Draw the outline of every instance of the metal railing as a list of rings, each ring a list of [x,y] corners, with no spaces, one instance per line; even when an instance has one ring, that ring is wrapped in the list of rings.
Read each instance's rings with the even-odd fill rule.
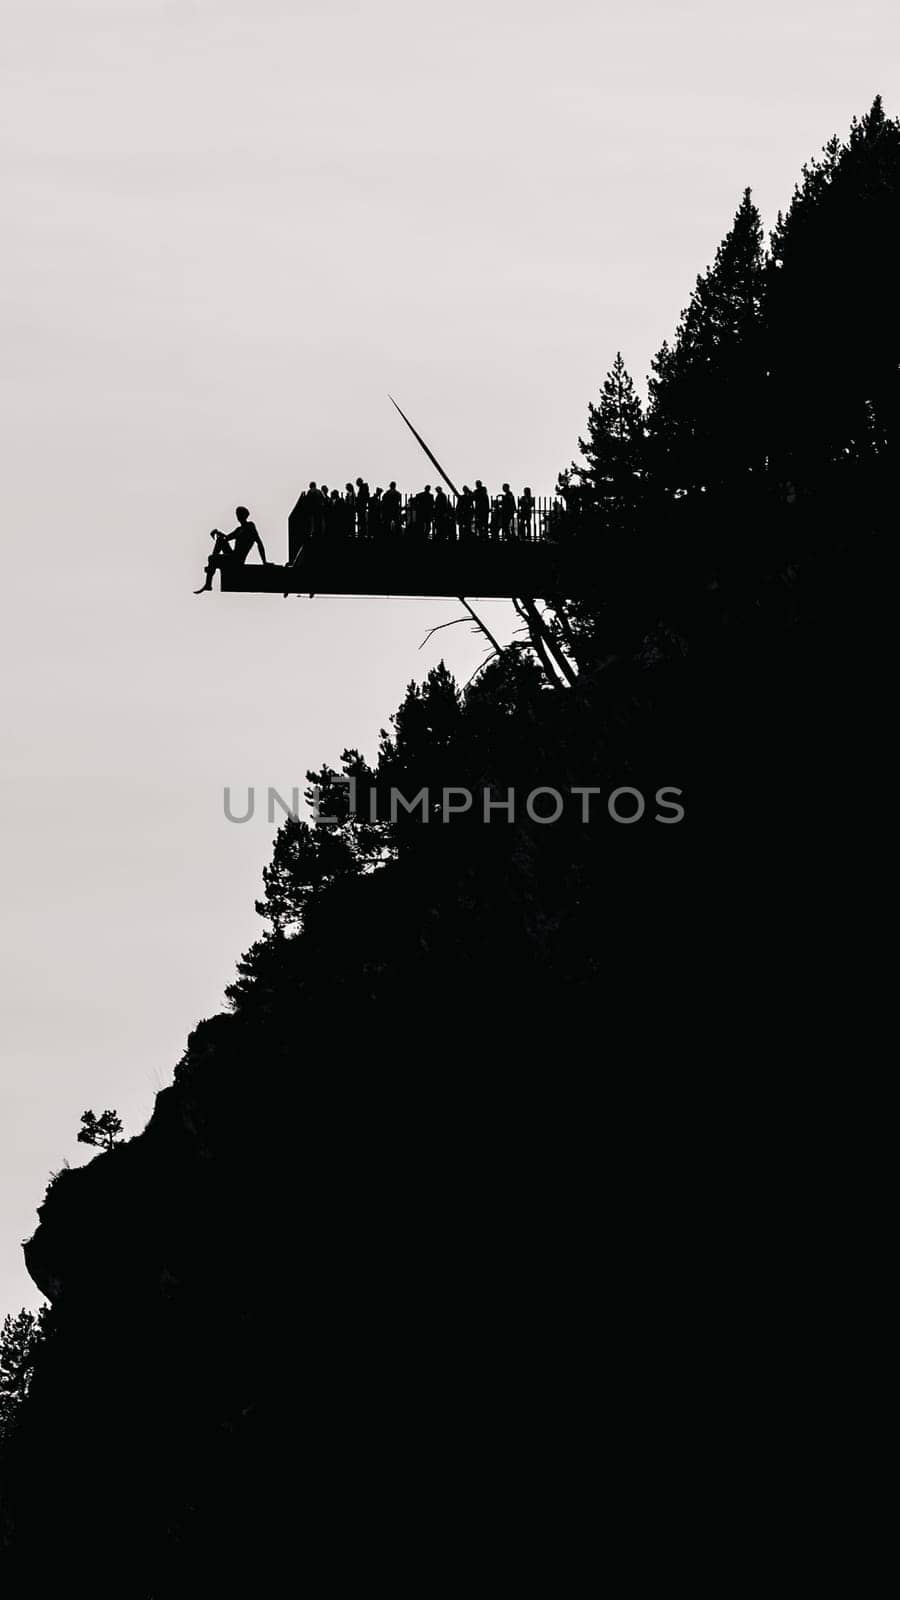
[[[566,512],[562,499],[552,496],[517,497],[514,509],[499,496],[489,497],[487,503],[459,499],[425,500],[421,494],[399,494],[394,498],[373,496],[362,506],[357,498],[331,495],[325,499],[301,495],[289,518],[289,560],[293,560],[301,546],[316,535],[349,542],[376,543],[400,539],[437,544],[488,542],[536,543],[555,538]]]

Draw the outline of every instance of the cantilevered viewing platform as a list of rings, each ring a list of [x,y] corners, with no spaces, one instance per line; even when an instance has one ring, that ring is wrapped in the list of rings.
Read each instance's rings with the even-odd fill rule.
[[[460,524],[457,506],[445,501],[442,515],[437,515],[418,497],[400,497],[392,514],[379,511],[379,520],[343,499],[314,504],[314,511],[302,496],[289,520],[288,563],[281,564],[226,558],[220,568],[222,592],[330,595],[447,597],[465,594],[485,598],[506,598],[516,595],[578,594],[590,588],[593,542],[586,527],[556,498],[533,499],[524,509],[502,512],[498,497],[478,520],[466,509]]]
[[[217,571],[222,592],[329,595],[505,598],[587,594],[596,589],[596,510],[582,485],[563,475],[561,497],[535,497],[527,485],[517,496],[507,481],[493,496],[479,478],[458,489],[398,403],[389,398],[442,481],[433,491],[429,485],[414,495],[402,495],[393,479],[386,491],[379,486],[372,493],[362,477],[346,484],[343,492],[311,481],[298,499],[288,519],[288,560],[284,566],[268,562],[257,530],[246,507],[236,508],[239,526],[229,535],[213,530],[214,547],[202,592],[209,591]],[[247,562],[254,548],[259,550],[260,564]]]

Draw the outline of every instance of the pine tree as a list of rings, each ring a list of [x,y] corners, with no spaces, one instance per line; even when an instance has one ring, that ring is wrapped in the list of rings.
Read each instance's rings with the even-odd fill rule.
[[[32,1371],[37,1352],[45,1336],[46,1307],[36,1314],[24,1309],[15,1316],[7,1315],[0,1330],[0,1442],[10,1437],[21,1406],[30,1386]]]
[[[587,437],[577,441],[586,466],[574,469],[606,521],[620,523],[639,502],[644,470],[644,421],[642,405],[620,351],[603,383],[599,404],[589,403]]]
[[[425,789],[431,816],[439,817],[443,786],[466,784],[466,775],[459,768],[459,738],[464,716],[462,695],[456,681],[444,662],[440,661],[421,685],[411,682],[403,701],[391,718],[392,732],[382,729],[378,763],[379,782],[388,792],[394,787],[410,800]],[[399,816],[391,835],[402,850],[412,827],[414,838],[421,830],[407,818]]]
[[[853,121],[847,140],[830,139],[819,158],[805,165],[786,215],[780,215],[772,235],[766,315],[771,397],[771,448],[776,474],[802,485],[819,482],[824,466],[866,463],[887,474],[888,458],[900,426],[900,303],[896,291],[896,265],[900,248],[900,122],[886,118],[880,96],[866,115]]]
[[[410,758],[415,759],[421,751],[433,752],[444,749],[457,738],[462,714],[462,699],[455,680],[444,662],[440,661],[428,674],[422,686],[410,681],[405,699],[391,719],[394,730],[393,736],[382,730],[380,752],[380,761]]]
[[[681,316],[674,344],[665,343],[654,360],[647,422],[652,463],[662,486],[671,493],[709,489],[762,466],[761,438],[764,401],[764,367],[761,317],[764,286],[764,257],[759,213],[746,189],[732,227],[718,248],[713,266],[698,278],[690,303]]]
[[[276,836],[271,863],[264,870],[264,898],[256,903],[256,911],[270,923],[277,934],[301,927],[310,902],[326,887],[341,878],[356,875],[362,868],[362,863],[345,829],[328,825],[312,826],[301,820],[288,816]]]
[[[386,827],[376,806],[373,813],[368,800],[376,778],[357,749],[343,751],[340,774],[325,766],[317,772],[309,771],[304,798],[315,819],[313,825],[289,815],[277,833],[271,863],[263,870],[264,898],[256,903],[257,913],[269,922],[277,935],[300,929],[307,908],[324,888],[342,878],[354,877],[386,857],[389,847]]]

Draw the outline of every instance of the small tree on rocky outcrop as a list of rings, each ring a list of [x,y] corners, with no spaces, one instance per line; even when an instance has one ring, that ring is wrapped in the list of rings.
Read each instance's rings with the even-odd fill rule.
[[[77,1136],[78,1141],[108,1151],[118,1143],[123,1130],[123,1123],[114,1110],[108,1109],[102,1112],[99,1118],[89,1109],[82,1114],[82,1127]]]

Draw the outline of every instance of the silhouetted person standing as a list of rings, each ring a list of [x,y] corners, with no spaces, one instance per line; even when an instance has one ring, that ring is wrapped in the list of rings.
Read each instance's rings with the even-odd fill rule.
[[[581,519],[583,501],[580,486],[567,474],[561,474],[558,481],[557,488],[564,502],[566,518],[566,532],[571,535],[577,531],[577,526]]]
[[[452,530],[453,508],[443,488],[438,486],[435,491],[433,516],[434,538],[439,541],[448,541],[452,536]]]
[[[530,487],[526,486],[518,503],[518,529],[520,538],[529,539],[533,538],[533,520],[535,504]]]
[[[315,481],[311,481],[306,495],[307,515],[307,534],[314,537],[324,532],[324,492],[318,488]]]
[[[347,538],[354,539],[356,532],[356,498],[353,484],[349,482],[345,486],[343,501],[344,514],[343,521],[344,525],[342,531]]]
[[[471,538],[473,530],[474,501],[471,489],[464,484],[457,503],[456,512],[460,540],[466,540]]]
[[[402,500],[395,481],[391,481],[389,488],[383,497],[383,503],[387,533],[392,536],[400,533],[402,512]]]
[[[434,499],[430,485],[426,485],[424,489],[418,498],[419,503],[418,512],[418,530],[421,538],[428,540],[432,535],[434,520]]]
[[[503,483],[500,500],[500,531],[503,539],[507,540],[513,537],[513,531],[516,503],[508,483]]]
[[[370,538],[374,540],[378,539],[383,531],[384,519],[383,490],[377,485],[368,507],[368,526]]]
[[[359,476],[356,481],[356,514],[358,537],[365,540],[368,536],[368,516],[370,500],[369,485]]]
[[[212,589],[212,576],[217,570],[221,572],[231,566],[243,566],[254,546],[258,547],[263,565],[267,565],[265,550],[254,523],[250,519],[249,509],[239,505],[235,512],[239,524],[228,536],[214,529],[211,536],[215,539],[213,551],[206,565],[204,585],[194,593],[198,594]],[[230,543],[233,550],[227,550]]]
[[[475,532],[477,537],[486,538],[488,531],[490,508],[490,502],[488,492],[481,480],[476,480],[475,489],[472,497]]]

